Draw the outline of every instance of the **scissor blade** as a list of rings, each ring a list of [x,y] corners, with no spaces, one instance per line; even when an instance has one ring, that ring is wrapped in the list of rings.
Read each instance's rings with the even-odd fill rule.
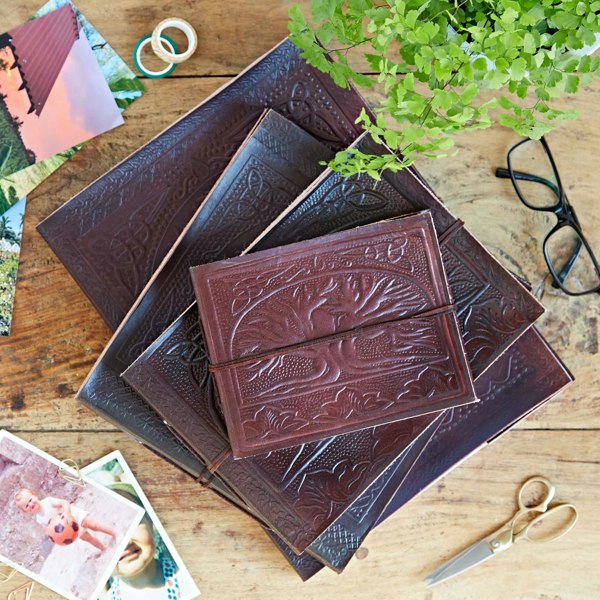
[[[489,559],[494,555],[487,541],[482,540],[469,547],[452,559],[430,574],[425,580],[427,587],[431,587],[449,579]]]

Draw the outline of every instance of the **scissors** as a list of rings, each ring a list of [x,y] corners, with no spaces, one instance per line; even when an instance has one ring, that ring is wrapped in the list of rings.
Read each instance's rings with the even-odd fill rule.
[[[558,504],[549,508],[550,503],[555,496],[555,487],[546,477],[536,476],[529,479],[521,486],[518,496],[518,505],[519,509],[509,521],[492,534],[473,544],[433,572],[424,580],[428,587],[432,587],[457,575],[499,554],[513,545],[516,541],[525,540],[535,543],[545,542],[560,538],[573,528],[578,518],[576,507],[571,503]],[[531,505],[526,503],[525,492],[530,491],[537,484],[541,484],[544,489],[543,497],[538,504]],[[566,523],[563,519],[570,512],[570,518]],[[534,528],[544,522],[547,523],[545,527]]]

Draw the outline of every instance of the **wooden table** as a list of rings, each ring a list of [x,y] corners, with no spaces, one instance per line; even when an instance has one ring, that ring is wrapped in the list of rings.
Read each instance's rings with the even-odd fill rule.
[[[540,329],[576,376],[575,384],[489,447],[475,455],[368,536],[361,560],[354,559],[341,577],[326,569],[304,585],[257,525],[104,421],[76,400],[75,393],[110,336],[108,328],[33,227],[48,214],[195,105],[286,35],[286,13],[292,2],[240,0],[234,3],[185,0],[151,2],[140,0],[79,0],[78,6],[129,64],[134,43],[164,17],[177,15],[188,20],[199,30],[199,53],[166,80],[148,81],[148,93],[126,112],[126,125],[93,141],[28,197],[12,337],[0,340],[0,425],[58,457],[76,457],[83,465],[118,447],[128,460],[206,598],[232,599],[421,598],[486,599],[490,598],[591,599],[600,595],[600,510],[600,363],[598,359],[600,299],[596,297],[569,298],[548,288],[543,299],[547,312],[540,322]],[[503,165],[507,148],[518,138],[508,130],[496,128],[459,138],[460,155],[443,161],[423,162],[418,166],[447,204],[504,265],[538,285],[546,273],[540,245],[554,218],[523,208],[508,182],[495,179],[492,168]],[[576,503],[581,517],[574,531],[559,541],[539,547],[521,543],[504,556],[429,592],[420,579],[451,555],[489,532],[513,514],[517,485],[533,474],[545,474],[557,484],[557,499]],[[563,103],[580,111],[581,120],[564,124],[549,137],[565,185],[593,245],[600,251],[599,169],[598,158],[600,82]],[[0,4],[0,29],[4,31],[24,21],[39,5],[31,0],[8,0]],[[3,595],[25,580],[22,576],[0,586]],[[33,599],[54,598],[54,594],[37,585]]]

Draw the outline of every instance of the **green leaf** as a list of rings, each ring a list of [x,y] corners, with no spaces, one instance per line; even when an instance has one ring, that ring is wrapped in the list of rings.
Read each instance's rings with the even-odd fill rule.
[[[581,73],[588,73],[591,69],[591,59],[589,55],[584,55],[581,59],[577,68],[577,71]]]
[[[499,117],[499,123],[504,126],[511,128],[513,128],[519,124],[520,120],[513,115],[505,114],[507,113],[502,113]]]
[[[472,102],[472,101],[477,95],[479,91],[479,86],[475,83],[471,83],[465,87],[461,95],[461,99],[464,104],[468,104]]]
[[[516,93],[519,98],[524,99],[527,97],[529,86],[525,83],[520,83],[517,87]]]
[[[559,64],[560,69],[565,72],[570,73],[574,72],[577,68],[579,64],[580,60],[576,57],[571,57],[561,64]]]
[[[523,38],[523,47],[524,51],[530,54],[534,54],[537,49],[537,45],[534,37],[532,33],[526,32]]]
[[[511,110],[513,106],[513,104],[509,99],[504,96],[499,96],[498,99],[498,103],[500,107],[506,110]]]
[[[564,11],[557,13],[551,17],[552,21],[558,28],[563,29],[576,29],[580,24],[581,18],[574,14]]]
[[[311,0],[311,11],[314,21],[321,21],[332,18],[334,14],[337,4],[336,0]]]
[[[488,69],[488,65],[487,61],[485,57],[480,57],[473,61],[473,68],[474,68],[480,71],[487,71]]]
[[[417,29],[416,29],[414,33],[417,42],[423,45],[428,44],[430,40],[430,38],[426,30],[422,27]]]
[[[570,74],[566,76],[565,87],[565,91],[568,93],[577,93],[579,86],[579,76]]]
[[[335,37],[336,31],[333,25],[329,20],[320,26],[317,30],[317,36],[321,42],[325,45],[329,44],[334,37]]]
[[[545,60],[545,56],[546,56],[544,52],[537,52],[533,57],[535,64],[538,68],[541,67]]]
[[[587,86],[591,84],[593,80],[593,74],[591,73],[584,73],[581,77],[581,85],[583,86]]]
[[[419,13],[417,10],[411,10],[406,14],[405,21],[406,24],[409,28],[413,29],[415,26]]]
[[[527,66],[527,64],[524,58],[521,57],[514,60],[511,65],[510,70],[510,78],[517,81],[522,79],[524,77]]]
[[[385,142],[389,147],[393,149],[397,148],[400,134],[396,131],[392,130],[386,130],[384,133],[384,138]]]
[[[289,21],[288,26],[290,33],[299,33],[308,27],[306,19],[303,13],[302,8],[298,5],[292,5],[288,11]]]
[[[348,0],[348,6],[350,10],[358,14],[363,13],[371,7],[371,3],[367,0]]]

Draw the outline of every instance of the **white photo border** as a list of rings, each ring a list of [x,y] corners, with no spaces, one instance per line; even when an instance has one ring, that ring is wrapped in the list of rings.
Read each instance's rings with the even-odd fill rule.
[[[202,594],[166,531],[135,476],[119,450],[115,450],[81,469],[81,474],[87,474],[101,468],[111,461],[116,460],[122,469],[127,478],[126,482],[132,486],[161,537],[170,554],[180,570],[186,573],[189,579],[188,583],[193,589],[190,590],[190,595],[182,595],[180,600],[191,600]]]
[[[99,582],[90,598],[96,598],[100,597],[106,582],[112,573],[121,556],[144,515],[144,509],[89,478],[80,470],[84,482],[100,492],[109,496],[117,501],[134,509],[137,514],[132,524],[126,532],[121,543],[114,551],[114,559],[110,561],[104,573],[99,576]],[[44,577],[30,571],[15,561],[0,554],[0,562],[5,564],[51,590],[70,600],[91,600],[88,598],[82,598],[60,588],[56,584]],[[0,432],[0,443],[5,438],[39,456],[59,468],[66,470],[62,462],[19,437],[2,428]],[[74,483],[70,485],[78,485]]]

